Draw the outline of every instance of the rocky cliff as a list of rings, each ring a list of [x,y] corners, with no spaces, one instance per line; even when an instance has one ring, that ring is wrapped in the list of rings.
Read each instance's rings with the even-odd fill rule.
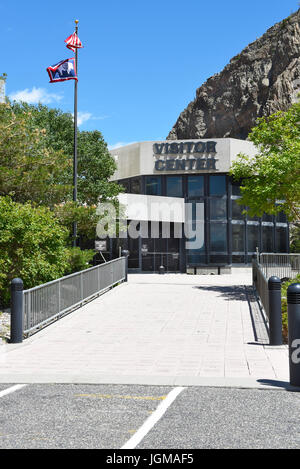
[[[250,130],[258,117],[269,115],[279,110],[287,110],[293,102],[297,101],[297,96],[300,91],[300,8],[297,12],[272,27],[261,37],[249,45],[239,54],[231,59],[230,63],[219,73],[208,79],[196,92],[196,97],[180,115],[180,116],[166,139],[217,138],[228,137],[246,139]]]

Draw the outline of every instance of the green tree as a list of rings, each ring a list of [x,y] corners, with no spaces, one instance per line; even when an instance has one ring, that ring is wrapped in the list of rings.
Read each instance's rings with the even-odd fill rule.
[[[281,211],[285,212],[290,220],[298,225],[300,218],[300,103],[296,103],[286,112],[278,112],[268,117],[260,118],[257,126],[252,129],[249,138],[257,147],[258,153],[252,158],[243,154],[238,155],[237,159],[232,165],[230,172],[234,179],[242,182],[240,203],[248,207],[250,215],[260,216],[264,213],[275,214]]]
[[[116,168],[115,162],[109,152],[106,144],[100,131],[78,131],[78,201],[90,205],[97,204],[99,199],[106,200],[114,197],[120,192],[121,187],[113,182],[109,181]],[[44,132],[46,142],[48,147],[56,151],[64,153],[69,160],[69,168],[65,168],[64,178],[64,182],[70,185],[73,185],[72,171],[74,132],[74,126],[72,114],[63,112],[57,109],[51,109],[46,106],[41,104],[35,105],[30,105],[26,103],[19,103],[13,102],[12,108],[16,115],[30,114],[35,126],[39,129]],[[72,201],[72,192],[70,189],[67,199]]]
[[[69,188],[56,203],[54,210],[63,226],[66,226],[71,234],[73,221],[77,221],[80,238],[94,238],[95,236],[97,222],[99,218],[96,214],[96,208],[99,202],[110,200],[117,205],[116,197],[123,188],[110,180],[116,168],[115,162],[108,150],[102,135],[100,131],[82,132],[78,131],[78,175],[77,179],[78,189],[78,203],[73,203],[72,194],[73,175],[72,171],[73,159],[74,127],[73,118],[70,113],[64,113],[58,109],[51,109],[42,104],[34,105],[14,102],[11,107],[15,116],[22,118],[29,115],[33,126],[43,133],[45,145],[52,151],[62,154],[68,160],[68,167],[63,167],[59,178],[61,187]]]
[[[109,180],[113,175],[116,169],[116,164],[109,152],[106,144],[101,133],[96,130],[88,132],[86,131],[79,132],[78,137],[78,200],[89,205],[97,204],[100,201],[104,201],[113,199],[121,192],[121,186]]]
[[[7,103],[0,106],[0,196],[11,195],[15,201],[22,202],[30,201],[44,205],[51,206],[65,199],[71,188],[67,183],[65,176],[66,172],[70,171],[70,161],[61,150],[55,150],[49,145],[46,130],[37,126],[30,112],[15,113],[11,105]]]
[[[15,277],[22,278],[25,288],[29,288],[63,276],[69,266],[68,260],[70,253],[66,247],[68,232],[59,222],[48,207],[36,207],[29,203],[23,204],[15,202],[9,197],[0,197],[0,298],[2,304],[7,304],[9,297],[9,283]]]

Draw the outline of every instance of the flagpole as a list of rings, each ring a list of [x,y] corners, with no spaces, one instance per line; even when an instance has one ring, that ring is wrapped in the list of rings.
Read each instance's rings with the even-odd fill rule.
[[[73,201],[77,203],[77,90],[78,80],[75,80],[74,83],[74,144],[73,167]],[[77,243],[77,223],[75,220],[73,223],[73,246],[76,247]],[[78,50],[76,46],[75,53],[75,60],[76,74],[78,78]],[[77,36],[78,30],[78,20],[75,20],[75,32]]]

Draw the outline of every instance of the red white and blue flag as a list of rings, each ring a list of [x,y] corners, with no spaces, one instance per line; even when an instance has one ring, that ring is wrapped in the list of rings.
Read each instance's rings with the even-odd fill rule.
[[[73,79],[78,81],[75,63],[75,57],[63,60],[56,64],[47,68],[47,72],[48,72],[50,79],[50,83],[52,83],[64,81]]]
[[[81,42],[79,38],[76,33],[75,31],[74,33],[67,38],[64,42],[66,42],[66,47],[73,51],[74,53],[77,48],[81,48],[83,47]]]

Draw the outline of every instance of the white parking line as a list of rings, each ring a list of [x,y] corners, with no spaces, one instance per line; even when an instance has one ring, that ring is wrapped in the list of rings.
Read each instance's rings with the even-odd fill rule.
[[[16,385],[15,385],[2,391],[0,391],[0,397],[2,397],[9,394],[14,392],[28,385],[26,384],[18,384]]]
[[[168,408],[182,391],[186,388],[183,387],[176,387],[168,394],[165,400],[160,403],[160,404],[154,412],[144,423],[130,439],[123,445],[121,449],[134,449],[141,441],[145,436],[153,427],[164,414]]]

